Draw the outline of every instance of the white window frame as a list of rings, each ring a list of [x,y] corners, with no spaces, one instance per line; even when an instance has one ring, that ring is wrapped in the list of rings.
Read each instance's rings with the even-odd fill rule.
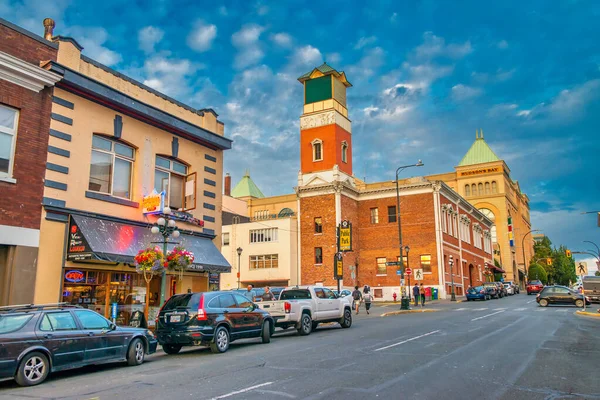
[[[346,141],[342,141],[341,144],[341,149],[342,155],[341,153],[342,162],[347,163],[347,156],[348,144]]]
[[[256,271],[266,269],[274,269],[279,267],[279,262],[278,254],[268,254],[264,255],[251,255],[249,258],[249,271]],[[277,265],[273,267],[273,261],[276,261]],[[259,267],[260,263],[262,260],[263,267]],[[267,263],[271,265],[267,268]],[[255,267],[252,267],[254,263]]]
[[[100,193],[106,195],[117,198],[131,200],[133,196],[132,190],[135,171],[135,164],[136,148],[126,143],[98,134],[92,134],[92,145],[91,152],[97,152],[107,154],[112,156],[110,188],[108,192],[99,191],[93,190],[89,188],[89,179],[91,179],[91,169],[90,172],[90,176],[88,180],[88,191],[96,193]],[[131,163],[131,174],[129,184],[129,197],[123,197],[115,195],[114,190],[115,164],[116,159],[118,159]],[[133,157],[131,158],[116,153],[114,149],[116,144],[119,144],[131,148],[133,152]],[[111,143],[111,151],[106,150],[93,147],[93,137],[97,137],[100,139]],[[91,167],[91,161],[90,163],[90,169]]]
[[[376,276],[386,276],[387,274],[387,267],[386,262],[387,264],[387,258],[385,257],[376,257]],[[383,260],[383,266],[385,270],[385,273],[380,273],[379,268],[380,264],[379,260]]]
[[[278,228],[263,228],[261,229],[253,229],[249,231],[249,244],[262,243],[274,243],[278,242]]]
[[[230,244],[230,233],[228,232],[223,232],[222,235],[222,245],[225,246],[229,246]]]
[[[377,224],[379,223],[378,212],[378,207],[375,207],[370,209],[370,220],[371,224]]]
[[[186,208],[186,183],[189,177],[195,173],[189,173],[189,166],[186,164],[178,160],[174,160],[165,156],[155,155],[155,169],[168,174],[169,178],[168,187],[168,193],[165,193],[165,206],[171,207],[170,201],[171,183],[171,175],[174,174],[183,179],[182,198],[182,210],[190,210],[193,208]],[[173,162],[176,162],[186,167],[186,171],[184,174],[173,169]],[[169,169],[158,165],[156,161],[159,158],[163,159],[169,162]],[[156,182],[154,182],[155,189],[157,186]],[[154,173],[154,179],[156,176]]]
[[[323,161],[323,141],[319,139],[315,139],[311,142],[312,146],[312,149],[313,161]],[[319,145],[320,147],[320,158],[317,158],[316,149],[316,145]]]
[[[11,142],[8,168],[8,172],[0,172],[0,179],[4,181],[8,181],[12,183],[16,183],[16,180],[13,179],[13,172],[15,157],[17,136],[18,132],[18,126],[20,111],[17,109],[1,104],[0,103],[0,107],[5,108],[11,111],[15,111],[13,124],[14,128],[10,129],[6,127],[0,126],[0,132],[8,135],[12,136]]]

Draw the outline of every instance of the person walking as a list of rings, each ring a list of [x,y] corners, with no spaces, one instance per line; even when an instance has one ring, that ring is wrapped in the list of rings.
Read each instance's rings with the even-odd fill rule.
[[[352,295],[354,303],[353,302],[353,307],[355,310],[356,314],[359,314],[359,308],[362,297],[362,295],[357,285],[352,293]]]
[[[424,307],[425,301],[425,289],[423,285],[423,283],[421,283],[419,289],[419,293],[421,302],[421,306]]]
[[[365,286],[363,297],[365,304],[366,313],[369,314],[370,312],[371,305],[373,298],[373,297],[370,293],[370,288],[367,286]]]
[[[262,296],[262,300],[265,301],[272,301],[274,298],[273,294],[270,290],[270,287],[266,286],[268,287],[265,287],[265,292]]]
[[[420,296],[420,290],[418,285],[419,284],[415,282],[415,286],[413,288],[413,294],[415,305],[416,306],[420,305],[419,304]]]

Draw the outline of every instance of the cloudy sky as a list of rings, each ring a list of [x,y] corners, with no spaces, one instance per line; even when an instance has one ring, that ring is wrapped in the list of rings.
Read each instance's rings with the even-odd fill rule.
[[[237,182],[247,168],[266,196],[293,192],[299,166],[299,118],[302,108],[302,90],[296,78],[324,61],[345,72],[354,86],[348,92],[349,114],[353,122],[354,174],[370,182],[393,179],[394,167],[422,159],[426,166],[412,173],[432,174],[453,170],[475,138],[475,130],[481,128],[494,151],[508,163],[512,176],[530,197],[533,227],[543,230],[555,244],[564,243],[574,250],[587,249],[582,240],[600,241],[595,215],[581,215],[582,211],[600,210],[599,138],[600,116],[600,2],[592,0],[522,1],[506,0],[499,2],[426,0],[420,1],[330,1],[313,3],[302,1],[185,1],[127,2],[111,0],[85,2],[62,0],[0,0],[0,16],[41,35],[43,17],[56,19],[55,34],[72,36],[84,46],[84,54],[193,106],[214,108],[226,125],[226,135],[234,140],[234,148],[225,154],[225,168]]]

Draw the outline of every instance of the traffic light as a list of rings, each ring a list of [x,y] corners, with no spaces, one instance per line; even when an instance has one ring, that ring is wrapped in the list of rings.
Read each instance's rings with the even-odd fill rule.
[[[552,264],[552,258],[547,258],[546,260],[546,264],[549,266],[553,265]]]
[[[571,255],[571,251],[567,249],[565,252],[567,257],[569,257],[570,259]]]

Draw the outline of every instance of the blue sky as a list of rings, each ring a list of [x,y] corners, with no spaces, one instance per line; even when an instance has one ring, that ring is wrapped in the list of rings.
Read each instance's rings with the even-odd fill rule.
[[[513,1],[491,2],[471,1],[331,1],[310,4],[305,1],[185,1],[127,2],[107,0],[100,2],[25,0],[0,0],[0,16],[42,35],[42,19],[49,16],[56,20],[55,34],[72,36],[83,45],[85,54],[195,107],[214,107],[226,125],[226,135],[235,140],[234,149],[226,153],[225,168],[236,182],[247,168],[265,195],[292,193],[299,166],[299,118],[303,93],[296,78],[324,61],[345,72],[354,86],[348,93],[349,113],[353,122],[354,174],[370,182],[391,179],[395,166],[422,159],[425,165],[418,173],[428,174],[451,171],[470,146],[479,127],[493,150],[505,160],[531,201],[533,226],[546,232],[556,244],[563,243],[574,249],[584,249],[581,240],[600,241],[595,215],[580,215],[581,211],[600,210],[600,179],[598,171],[600,112],[600,3],[595,1]]]

